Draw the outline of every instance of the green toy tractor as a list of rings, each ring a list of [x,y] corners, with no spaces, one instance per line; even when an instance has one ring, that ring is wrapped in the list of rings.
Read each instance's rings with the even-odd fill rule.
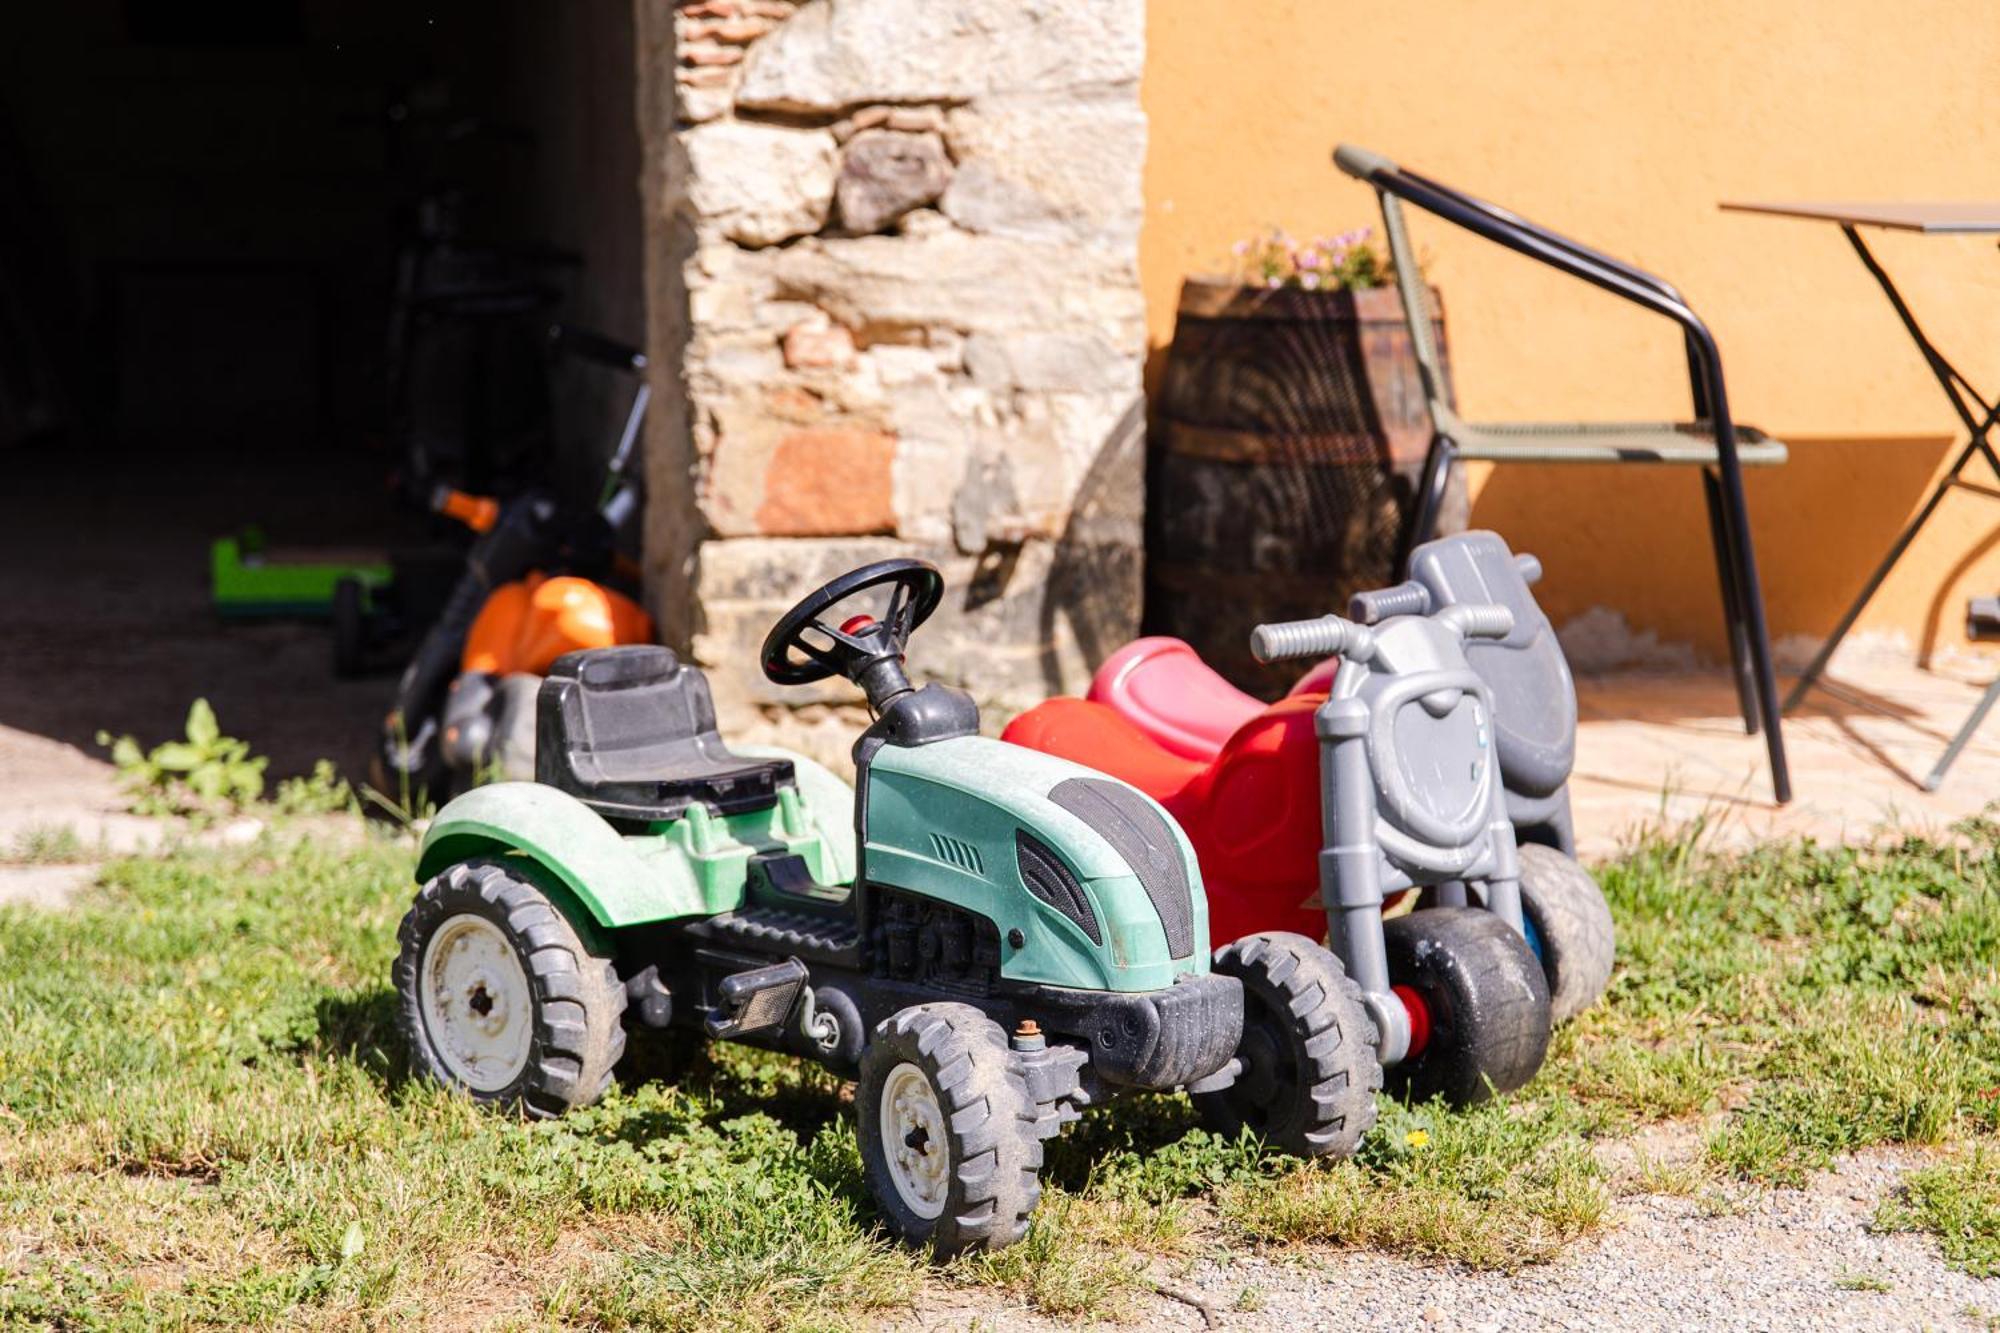
[[[719,738],[705,678],[662,647],[630,646],[575,653],[557,662],[538,699],[537,781],[478,787],[441,809],[422,844],[417,900],[402,924],[395,982],[415,1068],[482,1100],[552,1116],[601,1095],[625,1046],[625,1027],[676,1028],[796,1053],[857,1079],[858,1134],[869,1187],[893,1231],[942,1253],[1017,1241],[1038,1199],[1044,1144],[1091,1104],[1124,1089],[1189,1089],[1210,1124],[1227,1133],[1250,1127],[1278,1146],[1307,1156],[1351,1152],[1374,1117],[1375,1037],[1359,994],[1331,953],[1298,935],[1241,940],[1210,965],[1206,903],[1192,847],[1166,812],[1134,788],[1069,762],[980,736],[973,700],[936,684],[914,689],[904,670],[905,642],[942,599],[942,576],[919,560],[886,560],[822,586],[779,620],[761,651],[765,675],[783,685],[844,675],[865,691],[874,719],[854,748],[858,793],[804,757],[730,752]],[[886,611],[835,618],[837,606],[886,594]]]

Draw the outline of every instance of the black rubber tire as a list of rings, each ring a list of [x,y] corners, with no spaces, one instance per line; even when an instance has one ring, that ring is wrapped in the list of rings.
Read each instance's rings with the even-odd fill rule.
[[[1609,908],[1595,879],[1575,860],[1552,848],[1532,844],[1519,847],[1521,899],[1524,913],[1539,936],[1541,965],[1549,988],[1552,1022],[1564,1023],[1595,1003],[1607,987],[1615,956],[1615,930]]]
[[[1244,986],[1244,1033],[1237,1051],[1247,1066],[1233,1086],[1191,1097],[1198,1112],[1213,1131],[1231,1139],[1247,1128],[1281,1150],[1302,1157],[1351,1155],[1376,1118],[1375,1091],[1382,1086],[1383,1072],[1376,1051],[1377,1034],[1358,989],[1333,953],[1303,936],[1285,931],[1246,936],[1218,950],[1212,966],[1217,973],[1238,978]]]
[[[903,1239],[945,1257],[979,1248],[996,1250],[1021,1240],[1039,1200],[1044,1144],[1036,1129],[1039,1110],[1012,1064],[1006,1030],[975,1007],[957,1003],[936,1003],[907,1007],[880,1024],[862,1058],[856,1092],[857,1130],[866,1183],[891,1230]],[[892,1177],[881,1125],[881,1103],[890,1074],[904,1064],[915,1066],[928,1081],[945,1120],[949,1171],[942,1213],[926,1219],[903,1200]]]
[[[1523,938],[1492,913],[1476,907],[1436,907],[1383,922],[1390,981],[1416,989],[1430,1010],[1430,1040],[1422,1054],[1387,1068],[1384,1083],[1393,1094],[1416,1102],[1440,1096],[1454,1106],[1472,1105],[1519,1088],[1531,1080],[1542,1064],[1550,1036],[1549,995],[1543,972]]]
[[[453,865],[424,885],[399,928],[400,951],[394,967],[401,1029],[408,1043],[413,1073],[462,1090],[478,1102],[520,1110],[535,1118],[551,1118],[599,1099],[609,1085],[627,1040],[622,1021],[627,994],[609,959],[592,951],[560,909],[517,866],[500,859],[475,859]],[[489,1091],[474,1090],[456,1078],[435,1048],[423,1016],[418,975],[426,942],[448,920],[463,915],[479,916],[499,927],[519,956],[530,984],[534,1019],[527,1061],[520,1075],[506,1087]]]

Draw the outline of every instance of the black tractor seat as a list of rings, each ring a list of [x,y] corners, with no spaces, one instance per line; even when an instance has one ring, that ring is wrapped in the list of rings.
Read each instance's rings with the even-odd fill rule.
[[[672,651],[661,646],[635,645],[572,652],[556,660],[539,690],[536,735],[536,780],[572,795],[609,819],[649,822],[676,819],[697,802],[722,815],[772,807],[779,789],[796,781],[790,760],[760,760],[732,754],[719,736],[709,687],[702,671],[682,663]]]

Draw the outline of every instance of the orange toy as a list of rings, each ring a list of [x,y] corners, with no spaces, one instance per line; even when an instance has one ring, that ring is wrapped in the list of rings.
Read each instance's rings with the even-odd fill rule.
[[[646,612],[630,598],[585,577],[530,574],[525,579],[501,585],[490,594],[469,630],[461,662],[462,672],[545,674],[559,656],[575,650],[652,642],[655,628]]]

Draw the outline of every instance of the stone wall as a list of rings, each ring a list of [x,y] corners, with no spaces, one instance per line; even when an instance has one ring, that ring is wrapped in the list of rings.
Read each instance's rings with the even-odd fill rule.
[[[844,684],[817,695],[765,685],[753,654],[774,617],[815,583],[863,561],[908,553],[940,563],[951,587],[943,610],[912,647],[918,673],[969,687],[1000,722],[1011,707],[1084,684],[1096,660],[1136,631],[1141,589],[1144,311],[1136,267],[1146,123],[1138,103],[1144,0],[683,0],[640,0],[642,132],[647,135],[648,267],[658,403],[651,441],[648,561],[661,625],[709,667],[724,712],[853,696]]]

